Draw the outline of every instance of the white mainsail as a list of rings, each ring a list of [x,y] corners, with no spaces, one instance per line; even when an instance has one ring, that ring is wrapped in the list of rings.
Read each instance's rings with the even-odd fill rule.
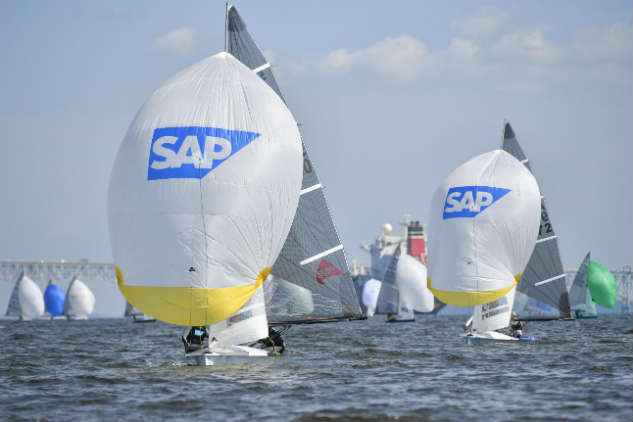
[[[73,278],[67,290],[62,313],[69,319],[86,319],[94,310],[96,300],[94,295],[87,285],[77,278]]]
[[[8,316],[16,316],[23,320],[29,320],[43,315],[45,311],[45,306],[42,292],[36,283],[22,273],[19,277],[15,285],[10,298],[6,314]]]
[[[209,337],[220,345],[244,343],[266,337],[268,333],[262,285],[281,249],[290,227],[298,203],[301,180],[302,150],[296,122],[279,96],[249,69],[228,53],[219,53],[181,71],[156,90],[138,113],[119,149],[112,173],[109,192],[109,217],[111,240],[120,288],[127,300],[138,310],[158,319],[177,325],[194,326],[209,325]]]
[[[472,321],[472,332],[485,332],[498,330],[509,326],[516,292],[516,288],[512,288],[506,295],[492,302],[475,306]]]

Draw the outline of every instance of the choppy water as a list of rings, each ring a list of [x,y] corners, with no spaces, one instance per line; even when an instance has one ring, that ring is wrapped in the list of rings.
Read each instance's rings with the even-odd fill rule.
[[[526,333],[538,338],[534,344],[465,345],[460,337],[463,317],[445,316],[419,318],[415,324],[386,324],[379,315],[366,321],[293,327],[285,336],[288,350],[282,357],[269,359],[267,364],[221,368],[184,366],[179,336],[181,328],[159,323],[135,324],[128,320],[54,321],[18,322],[0,320],[0,420],[325,420],[336,419],[357,420],[421,419],[436,420],[576,420],[633,421],[633,330],[631,314],[590,320],[529,323]]]

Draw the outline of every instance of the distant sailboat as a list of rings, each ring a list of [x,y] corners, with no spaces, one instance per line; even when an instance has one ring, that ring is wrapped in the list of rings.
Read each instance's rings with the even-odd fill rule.
[[[372,278],[368,280],[363,284],[362,295],[362,303],[365,309],[365,314],[368,318],[375,314],[379,293],[381,289],[382,283],[378,280]]]
[[[216,365],[247,361],[268,356],[268,352],[247,345],[269,336],[263,286],[288,234],[298,204],[301,187],[302,156],[300,136],[294,118],[278,95],[249,69],[228,53],[223,52],[202,60],[176,74],[156,90],[136,115],[117,153],[110,182],[108,204],[110,234],[119,287],[128,301],[140,311],[165,322],[192,328],[190,332],[202,340],[205,325],[210,343],[194,350],[186,347],[186,360],[191,364]]]
[[[557,239],[558,237],[554,231],[552,223],[545,204],[545,199],[541,196],[541,217],[537,242],[531,257],[518,283],[517,290],[519,294],[524,294],[536,300],[549,305],[558,310],[560,314],[555,319],[571,317],[569,296],[566,287],[565,274],[560,256]],[[511,126],[506,122],[504,126],[502,149],[517,158],[526,168],[532,172],[528,159],[518,142]],[[548,319],[537,316],[533,318],[529,315],[522,314],[520,310],[516,310],[521,320],[542,319]]]
[[[533,251],[537,236],[540,211],[540,193],[536,181],[529,171],[514,157],[502,150],[496,150],[475,157],[454,170],[437,189],[432,199],[429,223],[429,266],[428,287],[439,300],[450,305],[469,307],[475,306],[471,332],[466,335],[467,342],[503,341],[518,340],[497,331],[509,327],[516,285]]]
[[[362,314],[358,298],[345,256],[343,245],[339,237],[326,201],[323,186],[309,157],[306,146],[302,139],[303,169],[300,200],[288,235],[279,256],[273,266],[268,286],[265,290],[268,320],[270,325],[290,325],[308,323],[343,321],[360,318]],[[285,101],[273,74],[271,65],[264,56],[248,31],[244,22],[234,6],[227,3],[225,50],[243,63],[263,80]],[[275,305],[279,299],[285,306]],[[289,306],[293,300],[297,302],[297,306]]]
[[[95,296],[85,283],[75,277],[72,280],[67,290],[62,313],[70,320],[85,320],[94,310],[95,301]]]
[[[583,260],[577,272],[571,287],[569,295],[570,295],[571,307],[575,317],[578,319],[593,318],[597,318],[596,306],[591,297],[589,290],[588,269],[590,261],[590,251]]]
[[[66,294],[60,287],[55,284],[54,285],[50,279],[44,293],[44,299],[46,311],[50,316],[50,320],[63,315],[63,311]]]
[[[130,318],[135,322],[143,323],[146,322],[155,322],[156,319],[148,316],[135,308],[128,302],[126,302],[126,306],[124,316]]]
[[[45,308],[43,296],[41,291],[37,284],[28,277],[21,273],[16,282],[10,298],[6,314],[8,316],[16,316],[20,320],[30,320],[39,317],[44,314]]]
[[[596,303],[607,308],[616,308],[617,285],[613,274],[607,269],[601,265],[591,260],[590,252],[587,254],[577,272],[570,290],[570,295],[572,307],[576,319],[597,318]]]

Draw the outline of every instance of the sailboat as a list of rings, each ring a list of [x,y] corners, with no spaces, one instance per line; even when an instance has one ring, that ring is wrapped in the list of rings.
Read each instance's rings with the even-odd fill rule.
[[[87,285],[74,276],[67,290],[62,313],[64,315],[70,320],[85,320],[94,310],[95,302],[96,300],[94,295]]]
[[[578,319],[597,318],[596,303],[608,308],[616,308],[617,285],[614,277],[612,273],[601,265],[591,260],[591,256],[589,251],[583,260],[576,274],[570,290],[570,296],[573,314]]]
[[[399,322],[415,322],[415,312],[431,312],[434,307],[434,297],[425,284],[427,277],[427,269],[421,262],[409,255],[402,253],[400,245],[398,246],[386,271],[381,289],[382,296],[378,299],[388,304],[389,309],[386,322],[392,323]]]
[[[48,315],[50,315],[50,319],[54,319],[55,317],[59,317],[63,315],[63,311],[66,294],[60,287],[52,282],[50,279],[44,293],[44,298],[45,308]]]
[[[522,310],[517,309],[520,319],[525,321],[536,320],[571,318],[569,295],[567,291],[565,275],[558,247],[558,237],[553,228],[552,221],[545,204],[545,199],[541,196],[541,216],[536,245],[528,263],[517,286],[517,295],[526,295],[530,298],[548,305],[558,310],[559,316],[551,317],[525,314]],[[532,173],[532,170],[527,157],[523,151],[509,122],[505,122],[503,136],[502,149],[515,157]],[[522,302],[527,303],[524,299]]]
[[[30,320],[38,317],[44,314],[45,309],[43,296],[39,286],[22,272],[17,279],[8,304],[6,316],[16,316],[20,320]]]
[[[119,288],[129,303],[141,312],[167,323],[189,327],[207,327],[209,342],[195,352],[185,355],[189,364],[220,365],[267,357],[268,352],[246,345],[269,336],[263,287],[287,237],[298,204],[301,187],[302,158],[301,143],[296,121],[279,96],[253,72],[230,54],[222,52],[202,60],[176,74],[156,90],[138,112],[117,152],[109,186],[108,209],[110,235]]]
[[[580,319],[597,318],[595,302],[592,300],[589,289],[588,270],[591,256],[590,252],[588,252],[578,269],[570,290],[571,309],[574,313],[575,318]]]
[[[514,341],[518,339],[497,331],[509,327],[516,286],[536,244],[540,214],[540,194],[537,182],[529,171],[513,156],[502,150],[495,150],[475,157],[455,169],[437,189],[432,199],[429,222],[429,248],[428,288],[439,300],[449,305],[475,307],[471,330],[466,336],[467,342]]]
[[[279,255],[272,268],[270,277],[265,284],[265,293],[267,317],[270,325],[278,326],[345,321],[362,318],[362,313],[354,284],[349,269],[344,250],[325,197],[324,187],[309,156],[305,142],[301,139],[303,168],[299,203],[290,230]],[[226,3],[225,51],[239,60],[263,80],[285,102],[284,98],[272,72],[272,67],[253,39],[235,6]]]

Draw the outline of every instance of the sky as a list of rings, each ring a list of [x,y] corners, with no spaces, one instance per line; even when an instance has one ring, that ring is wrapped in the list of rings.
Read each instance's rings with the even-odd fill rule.
[[[589,250],[593,259],[614,270],[633,263],[632,187],[633,129],[633,14],[631,1],[582,1],[391,1],[387,2],[347,1],[240,1],[235,4],[253,36],[271,62],[287,103],[300,123],[309,154],[326,191],[328,203],[348,255],[369,264],[369,255],[358,247],[377,238],[382,223],[389,222],[395,227],[405,212],[417,220],[428,221],[429,202],[437,186],[456,167],[474,156],[500,147],[504,118],[512,124],[546,199],[565,268],[576,268]],[[156,88],[176,72],[224,48],[224,1],[111,1],[107,2],[47,1],[0,2],[0,99],[0,124],[4,129],[0,159],[0,260],[69,260],[112,261],[106,211],[106,192],[116,150],[138,109]],[[0,292],[8,296],[10,285],[0,281]]]

